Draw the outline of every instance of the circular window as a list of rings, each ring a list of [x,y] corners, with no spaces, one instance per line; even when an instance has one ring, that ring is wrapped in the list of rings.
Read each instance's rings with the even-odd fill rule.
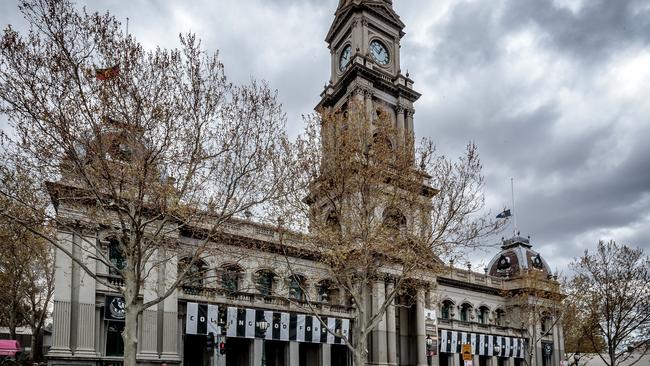
[[[390,61],[390,56],[387,47],[381,42],[377,40],[373,40],[370,44],[370,52],[372,56],[378,64],[383,65],[387,65]]]

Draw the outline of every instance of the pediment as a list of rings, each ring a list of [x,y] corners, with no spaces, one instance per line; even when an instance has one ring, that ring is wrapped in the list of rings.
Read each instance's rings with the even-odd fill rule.
[[[326,37],[326,40],[329,44],[339,29],[349,18],[352,14],[364,10],[369,10],[383,20],[399,29],[400,37],[404,34],[403,30],[405,25],[397,14],[393,9],[391,5],[387,4],[385,0],[374,0],[370,1],[356,0],[352,0],[344,1],[342,0],[335,14],[335,18],[330,28]]]

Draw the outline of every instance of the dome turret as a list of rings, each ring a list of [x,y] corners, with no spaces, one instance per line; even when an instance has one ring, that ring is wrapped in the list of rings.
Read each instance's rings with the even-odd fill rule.
[[[492,259],[488,265],[488,273],[493,276],[502,277],[516,277],[532,271],[538,271],[548,276],[552,274],[551,270],[548,264],[539,253],[533,250],[529,239],[520,236],[516,236],[503,241],[502,250]]]

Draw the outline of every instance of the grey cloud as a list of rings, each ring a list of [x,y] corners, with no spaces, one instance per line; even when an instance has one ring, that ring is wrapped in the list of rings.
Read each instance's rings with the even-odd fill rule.
[[[616,239],[650,251],[650,145],[645,142],[650,133],[645,106],[650,96],[641,94],[621,97],[613,93],[621,81],[607,79],[614,64],[650,52],[650,3],[646,0],[585,0],[578,12],[556,6],[553,0],[486,0],[464,1],[396,0],[395,7],[408,27],[402,46],[402,69],[408,69],[423,97],[416,105],[415,125],[418,136],[431,136],[443,154],[457,156],[469,140],[478,143],[487,180],[486,192],[491,210],[499,210],[510,202],[509,177],[516,177],[517,206],[515,212],[522,234],[531,235],[533,244],[552,265],[562,268],[585,248],[593,248],[598,239]],[[178,33],[195,30],[210,52],[218,49],[229,77],[237,83],[248,82],[251,77],[268,80],[272,88],[277,89],[288,116],[290,133],[294,136],[302,127],[300,115],[311,112],[329,75],[329,53],[323,40],[334,14],[337,0],[256,0],[160,2],[150,1],[85,0],[89,10],[112,11],[121,19],[131,17],[130,31],[149,46],[175,47]],[[511,68],[512,58],[502,47],[506,38],[526,31],[536,35],[523,57],[545,56],[550,61],[536,65],[533,59],[514,60],[526,68]],[[1,2],[0,24],[22,24],[13,2]],[[472,263],[487,262],[496,250],[492,248],[471,255]],[[542,78],[530,80],[533,66],[541,68]],[[562,101],[560,93],[576,95],[575,101]],[[440,14],[422,14],[435,8]],[[413,34],[422,28],[426,34]],[[557,66],[556,60],[570,70]],[[573,113],[580,107],[585,113]]]
[[[646,0],[585,0],[583,5],[578,12],[574,13],[569,9],[555,7],[552,1],[528,0],[509,0],[502,18],[503,28],[512,29],[527,27],[532,23],[547,32],[549,44],[576,57],[592,62],[607,58],[616,51],[635,43],[647,46],[650,42],[650,9]]]

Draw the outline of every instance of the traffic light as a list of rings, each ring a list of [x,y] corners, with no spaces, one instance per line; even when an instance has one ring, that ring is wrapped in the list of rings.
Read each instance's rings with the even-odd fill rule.
[[[222,356],[223,355],[226,353],[226,346],[225,341],[223,341],[219,343],[219,352]]]
[[[212,353],[214,350],[214,342],[215,340],[214,333],[211,332],[207,334],[206,341],[206,349],[208,353]]]

